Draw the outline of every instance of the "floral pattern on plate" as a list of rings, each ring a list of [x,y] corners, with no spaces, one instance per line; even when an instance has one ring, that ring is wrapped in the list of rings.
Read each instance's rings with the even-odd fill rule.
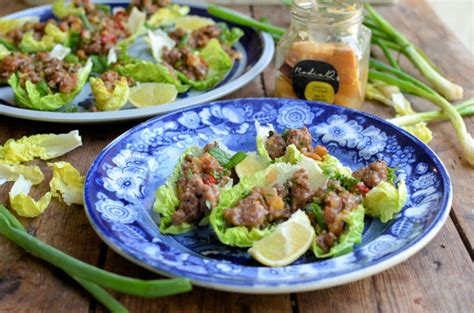
[[[407,133],[381,119],[359,112],[335,106],[306,101],[277,99],[241,99],[218,102],[161,116],[140,124],[117,139],[98,156],[86,178],[85,195],[86,211],[95,230],[113,249],[144,267],[167,275],[189,277],[195,284],[224,290],[255,293],[292,292],[328,287],[362,278],[402,261],[423,247],[439,230],[449,213],[452,192],[449,177],[443,165],[430,149]],[[202,146],[213,140],[220,140],[234,150],[255,151],[255,119],[262,123],[272,123],[278,131],[291,127],[308,127],[313,137],[314,144],[322,144],[345,164],[355,169],[378,159],[384,159],[392,167],[397,166],[398,178],[406,180],[409,193],[408,205],[387,225],[367,217],[362,243],[351,253],[332,259],[318,260],[309,252],[290,266],[279,268],[262,267],[248,256],[245,249],[234,248],[220,244],[208,225],[179,236],[165,236],[160,233],[155,221],[159,218],[152,210],[155,189],[167,180],[183,150],[190,145]]]

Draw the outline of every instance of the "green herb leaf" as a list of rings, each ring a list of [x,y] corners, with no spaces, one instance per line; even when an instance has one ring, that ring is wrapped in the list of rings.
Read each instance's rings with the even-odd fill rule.
[[[347,190],[350,190],[360,182],[360,180],[354,177],[348,177],[336,172],[331,175],[330,174],[330,179],[335,180],[340,182],[342,187],[343,187]]]
[[[208,150],[208,153],[212,156],[218,161],[220,165],[224,166],[228,163],[230,159],[228,154],[223,150],[218,147],[213,147]]]
[[[394,185],[397,178],[396,171],[397,171],[399,166],[397,166],[393,168],[389,167],[387,167],[388,175],[388,182],[389,182]]]
[[[95,29],[90,22],[88,18],[85,13],[81,12],[79,16],[84,26],[88,31],[93,32]]]
[[[103,12],[107,15],[111,15],[112,10],[110,6],[109,5],[101,4],[96,4],[95,7],[96,5],[97,10],[99,10]]]
[[[106,71],[108,67],[107,62],[107,56],[97,55],[91,55],[90,58],[93,64],[92,71],[93,72],[98,73],[102,73]]]
[[[184,35],[180,40],[178,46],[177,44],[177,48],[181,48],[185,47],[190,37],[190,36],[188,33]]]
[[[247,156],[248,155],[244,152],[240,151],[240,152],[235,153],[230,159],[224,166],[224,168],[228,169],[232,169],[233,168],[238,164],[244,160]]]
[[[314,202],[310,204],[310,207],[315,216],[315,219],[317,224],[320,228],[322,230],[327,230],[327,226],[325,222],[324,221],[324,217],[323,212],[319,204],[315,202]]]
[[[39,89],[41,96],[44,96],[50,93],[50,90],[45,80],[42,80],[37,83],[37,88]]]
[[[0,37],[0,44],[1,44],[10,51],[17,51],[18,49],[13,44],[9,42],[4,39],[1,39]]]

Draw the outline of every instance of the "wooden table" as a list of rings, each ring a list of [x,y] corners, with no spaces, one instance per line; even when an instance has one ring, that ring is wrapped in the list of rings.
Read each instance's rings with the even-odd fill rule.
[[[474,169],[469,167],[459,154],[457,140],[449,123],[444,122],[431,125],[435,137],[431,145],[444,162],[452,178],[454,189],[454,200],[450,217],[436,238],[417,254],[399,265],[378,275],[344,286],[308,293],[258,296],[227,293],[195,287],[192,292],[178,296],[151,300],[116,294],[119,300],[133,312],[357,312],[474,312],[474,276],[473,272],[474,214]],[[105,310],[64,273],[29,255],[2,237],[0,241],[0,312],[93,312]],[[154,278],[158,276],[129,262],[112,251],[99,239],[90,226],[81,206],[66,207],[55,200],[41,217],[34,219],[21,219],[29,232],[44,241],[80,259],[110,271],[141,278]],[[393,7],[381,7],[380,12],[416,43],[420,45],[447,74],[450,78],[464,86],[466,97],[474,97],[474,58],[462,44],[443,26],[425,1],[407,0]],[[60,125],[27,121],[0,116],[0,143],[12,138],[41,133],[59,133],[79,129],[85,143],[82,147],[61,158],[72,163],[84,174],[98,153],[117,136],[139,122],[133,122],[109,125]],[[273,96],[274,68],[270,65],[265,72],[245,87],[227,97],[229,98]],[[242,6],[235,8],[256,18],[267,17],[277,25],[288,26],[289,13],[285,7]],[[1,1],[0,15],[23,9],[27,6],[13,1]],[[366,103],[363,110],[387,117],[393,114],[389,109],[373,103]],[[32,193],[38,197],[48,189],[47,182],[52,172],[43,166],[48,179]],[[7,193],[12,184],[5,184],[0,189],[0,202],[7,203]],[[421,101],[414,104],[419,110],[433,108],[428,104]],[[474,118],[465,119],[470,131],[474,135]]]

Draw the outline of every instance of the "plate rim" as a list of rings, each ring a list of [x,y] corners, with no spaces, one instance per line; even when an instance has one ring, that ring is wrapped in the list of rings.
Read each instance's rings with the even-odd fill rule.
[[[342,285],[373,276],[403,262],[424,248],[439,232],[444,225],[452,208],[453,192],[452,182],[449,173],[441,159],[431,148],[416,137],[399,127],[378,116],[368,113],[349,108],[342,108],[348,113],[356,113],[370,119],[375,119],[386,126],[391,127],[400,132],[415,142],[437,165],[444,183],[446,197],[441,205],[442,213],[424,232],[419,239],[412,242],[402,251],[392,256],[386,256],[366,267],[346,273],[337,275],[333,277],[287,286],[247,286],[208,282],[190,279],[193,285],[222,291],[249,294],[277,294],[314,291]],[[185,108],[151,118],[127,130],[112,141],[100,152],[92,163],[86,175],[84,190],[84,210],[91,226],[100,238],[114,251],[129,261],[151,271],[167,277],[180,277],[167,272],[159,270],[122,250],[117,244],[108,239],[94,222],[94,218],[90,215],[86,193],[88,183],[93,175],[92,171],[100,162],[109,150],[124,138],[129,136],[152,124],[157,120],[165,118],[171,115],[187,111],[192,108]],[[232,99],[208,102],[205,106],[216,105],[224,105],[236,101],[244,100],[249,101],[271,101],[273,105],[280,100],[290,100],[275,98],[238,98]],[[324,107],[333,106],[326,103],[296,99],[292,100],[315,104]]]
[[[275,48],[275,44],[271,35],[265,32],[254,30],[259,37],[262,43],[262,52],[256,63],[246,72],[234,80],[216,88],[192,98],[190,100],[198,98],[197,101],[193,101],[180,105],[179,108],[175,108],[175,103],[171,103],[162,105],[145,108],[137,108],[125,110],[102,112],[84,112],[70,113],[62,112],[40,111],[21,108],[0,104],[0,115],[3,115],[26,120],[59,123],[75,123],[79,124],[106,123],[144,119],[163,114],[204,104],[216,100],[233,92],[245,86],[263,72],[273,59]],[[18,18],[18,15],[24,16],[29,15],[37,15],[41,12],[52,9],[52,4],[29,8],[1,17],[5,19]],[[202,9],[207,9],[208,4],[202,3],[195,3],[191,4],[184,0],[173,0],[173,3],[189,5],[191,7]],[[129,3],[129,0],[94,0],[93,3]],[[237,11],[230,9],[234,13],[240,15],[245,15]]]

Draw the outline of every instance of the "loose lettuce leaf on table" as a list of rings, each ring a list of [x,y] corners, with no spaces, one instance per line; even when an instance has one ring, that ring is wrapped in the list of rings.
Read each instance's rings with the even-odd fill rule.
[[[381,222],[385,223],[392,219],[395,214],[401,211],[407,200],[407,190],[405,182],[402,180],[397,188],[392,184],[388,182],[383,182],[379,184],[367,193],[364,198],[364,205],[366,209],[366,214],[373,217],[379,218]]]
[[[41,170],[38,166],[34,166],[15,164],[8,164],[0,162],[0,185],[8,181],[16,181],[19,177],[21,175],[26,179],[32,182],[33,185],[39,184],[44,178],[44,176]]]
[[[26,81],[26,88],[21,87],[17,74],[11,76],[8,81],[9,85],[11,86],[18,104],[23,107],[35,110],[48,111],[55,111],[74,99],[79,92],[81,91],[87,80],[91,71],[92,63],[89,59],[84,66],[78,71],[78,80],[76,88],[70,93],[48,93],[42,88],[41,84],[35,84],[30,81]]]
[[[61,156],[82,145],[82,140],[77,130],[64,134],[42,134],[30,136],[25,136],[18,140],[10,139],[2,146],[0,146],[0,163],[15,164],[31,161],[36,158],[47,160]]]
[[[51,200],[51,195],[50,191],[45,194],[37,201],[28,195],[33,182],[26,180],[21,174],[17,180],[16,180],[9,193],[10,204],[12,209],[16,211],[19,216],[28,217],[37,217],[45,211]]]
[[[50,51],[54,48],[56,44],[61,44],[65,43],[68,39],[68,33],[62,31],[55,25],[51,23],[48,23],[45,28],[45,33],[39,41],[34,38],[34,32],[32,31],[25,33],[19,45],[21,51],[30,53],[46,51]]]
[[[66,162],[57,162],[53,163],[48,163],[48,166],[53,169],[53,176],[50,182],[50,185],[52,196],[60,198],[68,205],[76,204],[83,205],[83,193],[84,183],[85,177],[80,174],[70,163]]]
[[[218,40],[216,39],[211,39],[207,45],[198,53],[206,62],[208,66],[208,70],[207,79],[199,81],[189,79],[185,74],[178,71],[178,76],[184,83],[189,85],[197,90],[207,90],[211,88],[223,80],[226,75],[233,65],[232,59],[230,57],[222,48]]]
[[[120,81],[116,82],[113,92],[108,91],[102,79],[98,78],[91,77],[90,82],[91,88],[95,98],[98,110],[103,111],[113,111],[118,110],[126,104],[128,100],[130,90],[127,81],[126,77],[121,77]]]
[[[360,204],[356,209],[352,210],[348,215],[345,221],[346,223],[344,232],[341,234],[336,243],[328,252],[325,252],[317,245],[316,240],[313,243],[312,249],[316,257],[319,258],[336,257],[348,253],[352,251],[354,245],[360,243],[362,239],[362,234],[364,227],[364,207]]]

